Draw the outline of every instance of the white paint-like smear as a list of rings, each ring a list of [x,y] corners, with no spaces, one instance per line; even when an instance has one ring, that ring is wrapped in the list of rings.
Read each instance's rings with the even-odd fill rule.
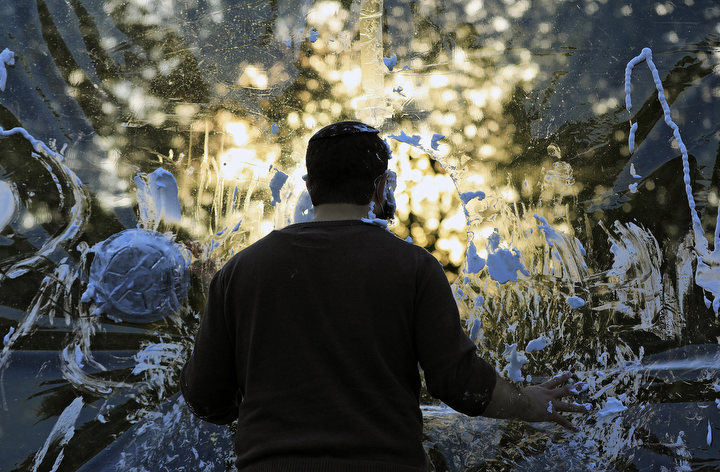
[[[720,209],[719,206],[715,232],[713,252],[708,251],[708,242],[705,238],[703,228],[696,207],[692,191],[690,175],[688,151],[683,141],[677,124],[672,120],[671,113],[657,68],[652,59],[652,52],[650,48],[644,48],[640,54],[629,61],[626,67],[625,76],[626,107],[629,112],[631,108],[631,73],[634,66],[642,61],[646,62],[652,74],[658,98],[664,113],[664,121],[671,129],[682,156],[683,172],[683,180],[692,222],[692,226],[698,260],[695,280],[697,284],[713,295],[712,309],[717,313],[720,308]]]
[[[75,429],[75,423],[84,405],[82,397],[77,397],[65,408],[58,418],[55,424],[47,438],[43,446],[36,454],[32,471],[36,472],[42,463],[47,452],[50,446],[56,443],[61,447],[65,446],[73,436]],[[56,468],[59,464],[58,462],[55,466]]]
[[[0,179],[0,231],[2,231],[11,221],[17,210],[17,198],[15,193],[11,184]]]
[[[0,127],[0,136],[20,135],[30,142],[36,152],[32,156],[41,161],[44,166],[49,169],[57,169],[65,183],[72,193],[73,199],[73,205],[68,211],[68,222],[64,228],[52,238],[44,243],[40,249],[34,254],[13,264],[5,273],[0,273],[0,282],[6,277],[13,279],[27,273],[34,265],[48,258],[57,248],[59,244],[76,237],[87,216],[87,199],[82,187],[82,182],[76,174],[63,163],[64,157],[59,153],[53,150],[43,142],[35,138],[24,128],[18,127],[7,130]],[[60,204],[64,205],[65,195],[59,180],[54,174],[52,176],[60,193]]]
[[[28,131],[21,127],[17,127],[6,130],[0,126],[0,136],[10,136],[16,134],[20,134],[27,140],[30,142],[36,152],[43,152],[60,161],[64,160],[64,156],[58,152],[53,150],[42,141],[33,137]],[[78,182],[80,181],[75,177]]]
[[[167,222],[174,223],[180,222],[181,216],[180,204],[178,194],[178,186],[173,174],[162,168],[158,168],[149,175],[148,180],[149,191],[154,203],[158,218]]]
[[[141,220],[148,226],[156,229],[161,221],[168,223],[179,223],[181,219],[181,209],[178,194],[178,186],[173,174],[161,167],[148,175],[138,174],[134,179],[137,186],[137,198]]]

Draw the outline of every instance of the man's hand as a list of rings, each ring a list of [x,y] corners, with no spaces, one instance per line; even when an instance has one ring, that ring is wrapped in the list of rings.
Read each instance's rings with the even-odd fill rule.
[[[569,372],[543,383],[526,387],[519,391],[511,384],[498,376],[492,398],[483,415],[487,417],[504,419],[513,418],[531,422],[546,421],[554,422],[577,433],[577,428],[572,425],[569,420],[558,413],[561,412],[586,413],[590,410],[586,406],[560,401],[565,396],[578,393],[577,385],[565,384],[571,375]]]
[[[571,377],[569,372],[549,380],[541,384],[533,385],[523,388],[520,392],[526,407],[517,418],[530,422],[547,421],[554,422],[577,433],[578,430],[569,420],[559,414],[560,412],[587,413],[588,409],[586,406],[559,400],[570,394],[577,394],[577,386],[570,384],[562,385]]]

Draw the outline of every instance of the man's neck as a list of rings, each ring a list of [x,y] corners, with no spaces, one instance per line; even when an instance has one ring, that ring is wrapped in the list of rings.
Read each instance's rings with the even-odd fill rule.
[[[311,221],[351,220],[364,218],[368,218],[369,204],[365,205],[359,205],[343,203],[334,203],[332,204],[322,204],[314,207],[313,212],[314,216]]]

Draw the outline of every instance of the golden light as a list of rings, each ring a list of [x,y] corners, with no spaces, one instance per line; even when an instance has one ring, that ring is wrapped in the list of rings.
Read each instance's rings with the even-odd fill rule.
[[[444,218],[441,223],[441,228],[450,231],[458,231],[462,232],[465,231],[466,223],[464,212],[460,206],[457,211],[453,214]]]
[[[358,88],[361,83],[362,77],[362,72],[360,68],[354,68],[349,70],[342,72],[341,76],[341,80],[347,91],[352,91]]]
[[[246,125],[242,122],[229,122],[225,124],[226,132],[230,134],[233,139],[233,142],[238,146],[244,146],[248,144],[249,140],[248,130]]]
[[[267,89],[268,83],[268,78],[264,70],[256,66],[252,66],[252,65],[245,68],[237,80],[237,84],[243,87],[262,89]]]
[[[454,235],[448,238],[442,238],[438,240],[437,244],[437,248],[449,253],[449,257],[451,261],[456,265],[460,265],[463,261],[465,254],[465,247],[464,245],[457,236]]]
[[[513,188],[511,187],[505,187],[501,192],[501,194],[506,201],[510,202],[514,202],[518,200],[519,196],[518,192]]]
[[[263,160],[258,158],[255,149],[239,148],[234,148],[226,151],[219,156],[220,164],[220,172],[223,178],[228,180],[233,179],[239,180],[250,179],[254,176],[262,178],[267,176],[269,172],[269,164]]]
[[[315,118],[311,115],[307,114],[305,114],[304,119],[304,124],[306,128],[311,130],[313,129],[317,126],[317,122]]]
[[[466,92],[467,98],[475,105],[478,107],[483,107],[486,102],[488,94],[486,90],[470,90]]]
[[[494,154],[495,150],[495,147],[489,144],[485,144],[480,147],[479,152],[482,157],[489,157]]]
[[[447,73],[431,73],[429,79],[429,83],[431,88],[435,88],[446,87],[450,83],[449,77]]]
[[[294,129],[298,128],[300,124],[300,121],[298,113],[293,111],[293,112],[288,113],[287,117],[287,121],[289,126]]]
[[[523,80],[528,81],[534,79],[538,72],[538,68],[536,64],[531,64],[530,66],[526,67],[523,71],[521,75]]]

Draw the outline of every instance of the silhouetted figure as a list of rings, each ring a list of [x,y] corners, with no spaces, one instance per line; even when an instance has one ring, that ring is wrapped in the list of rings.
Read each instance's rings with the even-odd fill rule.
[[[358,122],[340,122],[324,128],[311,137],[306,154],[307,186],[314,208],[314,220],[277,229],[236,254],[214,275],[191,357],[182,369],[181,390],[194,414],[217,425],[238,421],[234,442],[239,471],[426,471],[428,464],[422,444],[422,418],[419,402],[421,384],[419,366],[423,370],[429,393],[466,415],[554,422],[575,429],[559,411],[586,412],[585,408],[558,400],[570,392],[569,374],[519,390],[498,376],[492,366],[477,355],[477,348],[461,327],[458,309],[441,264],[427,250],[396,237],[368,214],[371,207],[385,220],[393,218],[394,201],[388,185],[393,175],[387,168],[389,150],[375,129]]]

